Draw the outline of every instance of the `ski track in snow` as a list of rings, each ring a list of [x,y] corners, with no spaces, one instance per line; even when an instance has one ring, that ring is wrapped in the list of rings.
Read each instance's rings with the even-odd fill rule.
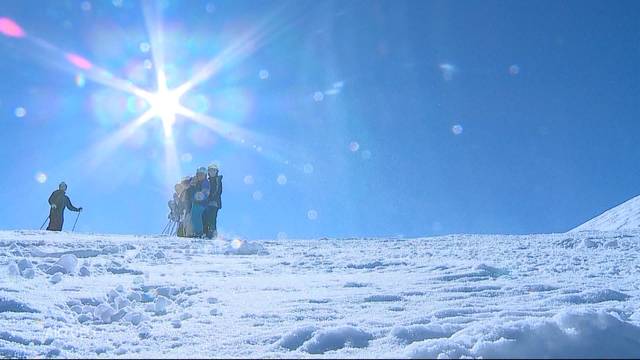
[[[417,239],[336,239],[235,242],[185,239],[166,237],[49,233],[38,231],[0,231],[0,357],[439,357],[637,357],[640,353],[640,232],[577,233],[518,236],[486,235],[458,235]]]

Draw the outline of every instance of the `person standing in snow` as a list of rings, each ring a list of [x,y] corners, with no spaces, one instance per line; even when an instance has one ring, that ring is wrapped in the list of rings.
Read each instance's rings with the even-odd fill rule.
[[[192,191],[190,186],[191,178],[187,176],[182,179],[179,190],[175,189],[178,195],[178,199],[180,220],[176,235],[180,237],[187,237],[187,230],[190,226],[191,218],[190,219]]]
[[[193,194],[191,212],[191,237],[203,237],[203,215],[209,196],[210,188],[207,176],[207,171],[204,167],[200,167],[197,171],[194,183],[192,181],[193,189]]]
[[[64,223],[64,211],[66,207],[71,211],[80,212],[84,209],[81,207],[77,208],[73,206],[69,198],[66,194],[67,186],[65,182],[61,182],[59,185],[59,189],[52,193],[48,200],[50,207],[49,224],[46,230],[53,231],[61,231]]]
[[[210,239],[217,236],[217,216],[218,212],[221,207],[222,179],[222,175],[218,174],[219,170],[216,164],[211,164],[208,168],[208,180],[210,188],[209,197],[207,201],[206,208],[203,214],[203,231],[206,237]]]

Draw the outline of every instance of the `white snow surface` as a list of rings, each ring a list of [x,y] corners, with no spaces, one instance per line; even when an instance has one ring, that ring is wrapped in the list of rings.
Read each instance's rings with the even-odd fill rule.
[[[637,196],[609,210],[579,226],[571,230],[571,232],[584,231],[609,231],[632,230],[640,230],[640,196]]]
[[[339,239],[252,241],[198,240],[169,237],[50,233],[39,231],[0,231],[0,357],[136,357],[332,358],[589,357],[636,357],[640,356],[640,231],[596,232],[517,236],[493,235],[458,235],[413,239]]]

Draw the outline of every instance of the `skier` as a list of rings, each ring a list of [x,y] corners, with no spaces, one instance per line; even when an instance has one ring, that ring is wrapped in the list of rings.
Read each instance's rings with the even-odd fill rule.
[[[206,237],[210,239],[216,237],[217,237],[217,216],[218,212],[221,207],[222,179],[222,175],[218,175],[219,170],[216,164],[211,164],[208,168],[208,180],[210,188],[209,195],[206,208],[203,214],[203,231]]]
[[[204,167],[200,167],[197,171],[195,179],[194,177],[195,182],[192,182],[193,188],[193,193],[191,213],[191,232],[186,235],[188,236],[195,237],[199,237],[203,236],[203,215],[209,195],[210,186],[207,177],[207,171]]]
[[[65,182],[61,182],[59,185],[59,189],[52,193],[48,200],[50,207],[49,224],[46,230],[53,231],[61,231],[64,223],[64,211],[66,207],[71,211],[80,212],[84,209],[81,207],[77,208],[73,206],[69,198],[66,194],[67,186]]]

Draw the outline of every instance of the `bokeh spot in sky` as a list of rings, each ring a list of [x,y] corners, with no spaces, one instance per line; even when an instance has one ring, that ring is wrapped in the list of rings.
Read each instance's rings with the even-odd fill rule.
[[[41,172],[37,172],[34,178],[38,183],[43,184],[47,181],[47,176],[45,173]]]
[[[286,185],[287,181],[288,181],[286,175],[283,174],[279,174],[277,178],[277,183],[280,185]]]
[[[26,109],[23,107],[17,107],[14,112],[15,116],[19,118],[25,117],[27,113]]]

